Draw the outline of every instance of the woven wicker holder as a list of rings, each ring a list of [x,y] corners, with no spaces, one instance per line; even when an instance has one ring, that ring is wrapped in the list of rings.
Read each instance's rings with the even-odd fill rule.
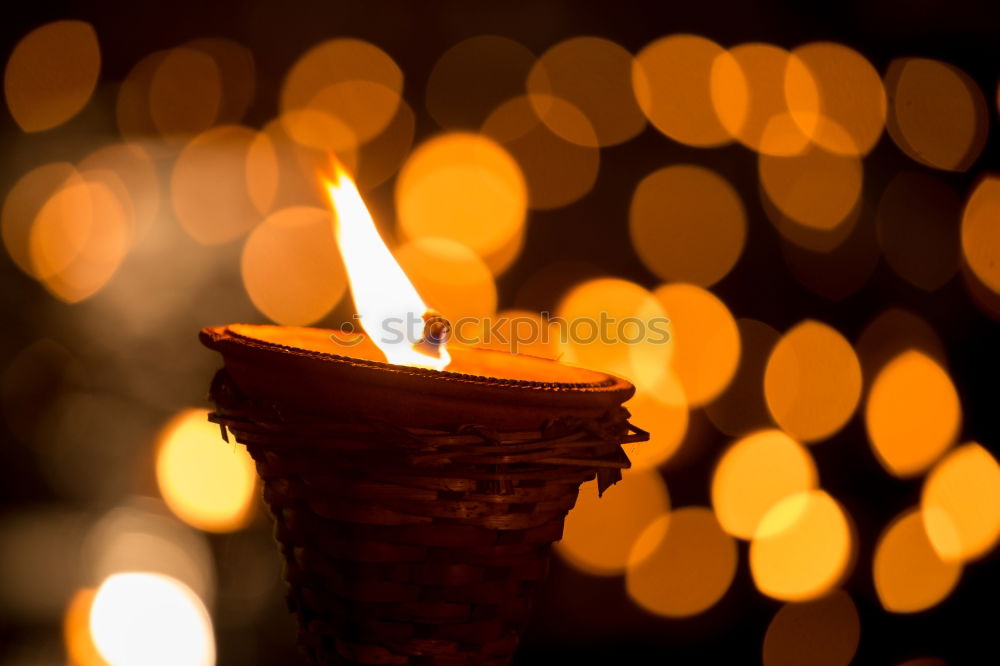
[[[214,379],[210,395],[217,408],[211,419],[246,446],[255,461],[285,563],[288,606],[299,622],[298,643],[308,662],[319,664],[422,664],[438,666],[509,665],[531,611],[534,592],[547,574],[551,545],[561,537],[565,515],[575,504],[580,484],[597,476],[601,491],[620,478],[620,469],[629,465],[620,445],[648,437],[630,424],[621,402],[631,394],[631,386],[616,378],[582,384],[523,382],[408,369],[254,340],[219,327],[203,331],[202,341],[223,353],[227,366]],[[316,396],[306,389],[315,373],[341,381],[330,396]],[[418,414],[406,407],[412,399],[422,403]],[[485,387],[487,400],[467,399]]]

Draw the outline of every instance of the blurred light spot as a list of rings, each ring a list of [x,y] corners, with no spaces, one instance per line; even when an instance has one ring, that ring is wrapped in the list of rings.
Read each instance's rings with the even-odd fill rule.
[[[479,127],[493,110],[509,99],[524,94],[526,90],[525,82],[535,60],[534,55],[523,45],[508,38],[492,35],[482,35],[469,38],[457,43],[440,56],[428,78],[424,101],[432,118],[443,128],[475,130]]]
[[[222,441],[217,425],[209,422],[207,409],[186,409],[177,414],[160,432],[156,463],[156,473],[158,485],[165,502],[176,515],[187,523],[202,530],[217,532],[235,531],[245,526],[252,516],[254,493],[256,486],[256,468],[245,448]]]
[[[53,296],[67,303],[76,303],[94,295],[112,278],[123,260],[131,242],[131,231],[125,205],[108,186],[100,182],[85,181],[75,184],[68,184],[50,197],[40,209],[31,228],[28,244],[32,273]]]
[[[4,417],[11,433],[25,444],[34,443],[43,418],[48,416],[47,412],[62,395],[76,386],[86,384],[86,373],[82,365],[65,347],[47,337],[35,341],[18,351],[4,371],[0,392]]]
[[[889,134],[903,152],[916,161],[924,165],[944,170],[963,171],[969,168],[979,155],[985,143],[988,127],[988,111],[985,99],[977,84],[965,73],[949,64],[924,58],[900,58],[890,63],[885,79],[889,100],[889,112],[887,123]]]
[[[661,476],[655,471],[643,472],[625,471],[623,480],[607,489],[602,497],[598,497],[596,480],[581,485],[576,505],[567,516],[562,540],[555,544],[556,551],[574,568],[592,575],[611,576],[623,573],[627,565],[636,566],[641,562],[629,557],[632,546],[649,524],[669,510],[669,497]]]
[[[193,238],[202,244],[213,245],[231,241],[239,237],[259,221],[260,216],[253,204],[248,188],[246,169],[247,155],[258,134],[254,130],[240,126],[225,126],[211,129],[192,139],[176,158],[171,178],[171,194],[174,213],[184,230]]]
[[[718,146],[732,141],[733,137],[719,121],[712,101],[711,80],[713,66],[739,73],[739,66],[730,54],[713,41],[696,35],[681,34],[664,37],[649,44],[636,56],[632,73],[633,88],[638,104],[651,123],[663,134],[683,144],[701,147]],[[738,114],[740,109],[728,111]],[[724,59],[725,65],[716,64]]]
[[[948,666],[947,662],[942,659],[934,657],[919,657],[921,658],[911,659],[899,664],[899,666]]]
[[[854,294],[864,286],[877,268],[880,258],[874,217],[863,205],[856,208],[840,226],[831,231],[817,230],[792,222],[777,225],[783,237],[780,243],[781,252],[787,266],[797,280],[807,289],[829,300],[841,301]]]
[[[342,298],[347,286],[347,278],[333,233],[331,213],[324,209],[299,206],[282,209],[271,215],[253,230],[244,246],[241,261],[241,271],[244,285],[250,298],[259,311],[276,323],[287,325],[308,325],[324,317]]]
[[[647,610],[666,617],[689,617],[705,611],[717,603],[730,587],[736,572],[737,562],[736,542],[722,530],[711,511],[703,507],[685,507],[658,518],[644,530],[633,546],[626,574],[626,588],[631,599]]]
[[[412,240],[397,249],[394,253],[399,264],[424,301],[454,324],[464,317],[479,318],[486,317],[494,314],[497,302],[497,290],[490,270],[476,254],[461,244],[446,238],[423,237]]]
[[[144,418],[134,413],[134,403],[103,393],[88,391],[83,387],[64,384],[64,391],[59,394],[50,393],[46,409],[33,434],[32,447],[36,456],[37,468],[49,488],[62,497],[80,502],[99,503],[118,500],[131,487],[133,472],[143,453],[135,446],[135,441],[145,441],[148,436],[148,424]]]
[[[396,184],[396,203],[401,231],[409,238],[432,236],[450,238],[468,247],[483,257],[501,248],[522,229],[525,221],[527,198],[525,181],[517,162],[500,146],[488,138],[468,133],[452,133],[439,136],[419,146],[410,156],[399,175]]]
[[[69,666],[108,666],[108,662],[102,658],[93,642],[90,632],[90,613],[93,601],[96,595],[96,590],[92,588],[81,588],[74,594],[67,607],[63,620],[63,637]]]
[[[29,246],[32,227],[41,209],[55,194],[63,189],[82,185],[84,181],[80,174],[69,162],[57,162],[42,165],[24,174],[7,193],[2,210],[2,229],[3,241],[8,254],[16,265],[27,274],[34,276]]]
[[[963,254],[970,269],[980,281],[994,293],[1000,294],[1000,176],[987,176],[980,181],[968,199],[962,216],[961,229],[961,241]]]
[[[740,338],[740,358],[736,373],[726,389],[714,400],[705,406],[705,414],[720,431],[732,437],[739,437],[758,429],[771,426],[772,422],[764,395],[764,376],[767,360],[780,335],[776,329],[762,322],[741,317],[736,323]]]
[[[860,621],[857,609],[851,597],[845,592],[838,590],[825,597],[810,602],[785,604],[775,615],[769,625],[764,639],[763,652],[763,666],[800,666],[805,663],[814,666],[846,666],[850,664],[857,650],[860,638]]]
[[[786,73],[791,55],[788,51],[775,46],[761,43],[748,43],[730,49],[728,58],[718,57],[714,60],[710,79],[712,100],[716,114],[726,131],[747,147],[766,155],[786,156],[799,154],[808,146],[812,131],[803,131],[790,114],[786,94],[794,94],[797,100],[818,96],[816,85],[808,76],[786,82]],[[789,84],[800,86],[801,90],[786,90]]]
[[[126,76],[119,87],[115,110],[116,118],[119,131],[126,140],[141,141],[159,135],[159,130],[153,119],[150,102],[153,79],[169,52],[165,51],[156,51],[144,57],[135,64]]]
[[[653,292],[670,321],[673,334],[669,345],[674,348],[670,366],[675,371],[689,405],[696,406],[710,402],[726,388],[735,373],[740,357],[740,337],[735,321],[725,304],[712,293],[695,285],[679,283],[661,285]]]
[[[556,134],[573,143],[592,146],[605,146],[619,144],[637,135],[645,127],[645,118],[634,97],[631,83],[633,56],[619,45],[606,39],[595,37],[574,37],[549,48],[534,65],[527,80],[529,94],[539,116]],[[552,96],[565,100],[581,111],[589,119],[593,134],[574,117],[568,117],[550,104]]]
[[[267,124],[256,136],[247,150],[245,167],[247,192],[253,205],[262,215],[286,207],[307,205],[328,208],[329,200],[322,187],[322,180],[316,175],[330,171],[331,152],[346,170],[353,173],[358,169],[358,148],[351,136],[342,133],[344,126],[323,113],[315,110],[291,112]],[[298,138],[291,135],[289,127]]]
[[[841,428],[852,415],[860,397],[862,378],[860,364],[849,342],[838,332],[825,324],[812,320],[806,320],[787,331],[771,352],[765,373],[764,384],[766,401],[772,416],[781,428],[800,441],[811,442],[825,439]]]
[[[865,155],[874,147],[882,133],[886,115],[886,97],[879,74],[868,60],[855,50],[840,44],[825,42],[817,42],[794,48],[788,62],[785,81],[787,100],[792,119],[811,140],[828,151],[842,155]]]
[[[281,108],[283,113],[307,109],[323,113],[343,123],[361,143],[372,139],[388,125],[397,111],[403,84],[402,72],[390,56],[373,44],[358,39],[340,38],[326,41],[313,47],[299,58],[287,75],[281,93]]]
[[[837,586],[846,577],[853,558],[853,538],[852,527],[842,508],[835,500],[822,490],[813,490],[788,496],[770,508],[761,520],[750,546],[750,567],[756,587],[767,596],[786,601],[807,601],[821,597]]]
[[[598,278],[605,277],[608,273],[592,263],[579,261],[554,260],[545,264],[522,281],[515,296],[515,303],[518,307],[541,312],[555,312],[557,305],[567,292],[577,285]]]
[[[877,218],[880,244],[886,260],[896,273],[912,284],[926,291],[933,291],[941,287],[952,278],[958,268],[959,242],[955,229],[959,222],[961,204],[955,191],[940,179],[918,172],[904,172],[896,175],[883,192],[878,209]]]
[[[858,338],[856,346],[866,383],[870,384],[879,374],[883,367],[902,353],[910,349],[918,350],[926,356],[935,360],[943,369],[946,363],[944,347],[942,341],[930,324],[913,312],[899,308],[888,308],[871,321],[864,329]]]
[[[211,57],[218,69],[221,83],[221,98],[218,113],[218,123],[223,124],[239,123],[243,118],[254,96],[256,85],[256,71],[252,52],[246,47],[230,39],[222,38],[201,38],[186,43],[184,47],[199,51]]]
[[[894,520],[885,530],[880,537],[875,550],[873,564],[873,574],[876,592],[884,608],[892,612],[903,613],[919,612],[935,605],[948,596],[957,584],[963,567],[958,563],[949,563],[942,560],[929,541],[921,514],[917,509],[911,509]]]
[[[868,435],[874,452],[884,467],[895,476],[906,477],[920,474],[933,464],[953,443],[958,434],[961,418],[961,407],[958,395],[947,373],[931,358],[918,350],[910,350],[902,353],[882,368],[872,385],[867,401],[865,416]]]
[[[511,237],[503,246],[496,250],[482,256],[482,259],[494,276],[499,276],[514,264],[519,257],[524,247],[525,231],[523,227],[518,233]]]
[[[526,180],[529,206],[535,209],[549,209],[564,206],[577,200],[591,190],[596,180],[600,158],[595,139],[588,143],[570,143],[556,134],[540,120],[529,98],[522,96],[507,101],[490,114],[483,125],[482,132],[500,143],[518,162]],[[544,102],[552,115],[575,116],[574,123],[585,133],[590,125],[586,117],[569,103],[551,96]]]
[[[99,653],[113,666],[137,664],[210,666],[215,663],[215,646],[211,619],[204,605],[195,593],[181,582],[159,574],[139,572],[113,574],[101,584],[93,601],[90,617],[90,631]]]
[[[819,481],[816,467],[808,451],[800,444],[779,430],[769,429],[750,434],[734,443],[723,455],[714,471],[711,484],[712,504],[723,530],[744,540],[753,537],[764,517],[775,504],[787,497],[816,488]]]
[[[399,170],[410,151],[413,143],[415,131],[415,120],[414,113],[406,102],[401,100],[394,116],[385,129],[379,135],[362,146],[358,158],[358,166],[355,178],[359,188],[363,190],[371,189],[385,182]]]
[[[680,386],[675,382],[662,381],[660,385],[649,388],[638,387],[634,397],[626,403],[632,421],[651,433],[648,441],[623,447],[634,470],[653,469],[670,460],[680,448],[687,432],[689,421],[689,411]]]
[[[971,443],[957,448],[939,462],[925,482],[921,502],[921,510],[927,535],[936,552],[945,561],[966,561],[983,556],[993,548],[1000,536],[1000,467],[992,455],[979,444]]]
[[[93,177],[96,172],[112,172],[119,180],[127,192],[127,199],[131,203],[130,210],[135,242],[143,237],[154,223],[160,204],[160,190],[159,173],[148,153],[140,144],[128,143],[118,143],[105,146],[92,152],[79,162],[78,167],[85,177]]]
[[[629,215],[631,237],[634,248],[645,265],[660,278],[667,281],[682,281],[708,287],[725,277],[740,257],[746,238],[746,215],[740,196],[729,183],[713,171],[695,165],[677,165],[655,171],[640,182],[633,195]]]
[[[96,33],[89,23],[73,20],[63,20],[46,24],[31,31],[18,42],[11,53],[5,69],[4,90],[9,110],[17,125],[26,132],[36,132],[56,127],[76,115],[89,101],[95,89],[101,66],[101,55]]]
[[[858,203],[862,190],[862,164],[857,156],[835,154],[816,146],[812,146],[802,153],[792,156],[776,156],[763,153],[759,159],[759,174],[763,191],[769,199],[781,212],[800,225],[828,232],[843,223]]]
[[[86,530],[86,516],[53,506],[36,506],[30,509],[17,510],[9,505],[0,521],[0,607],[4,615],[4,627],[55,624],[64,611],[66,603],[77,585],[82,573],[80,565],[79,544]]]
[[[555,311],[561,326],[559,345],[562,361],[600,370],[628,378],[643,389],[657,389],[670,373],[669,362],[673,347],[672,341],[649,342],[649,337],[666,338],[669,330],[662,335],[651,329],[653,318],[662,322],[668,317],[659,301],[649,291],[634,283],[616,278],[600,278],[584,282],[574,287],[562,299]],[[625,343],[621,338],[638,335],[629,322],[642,326],[643,336],[633,344]]]
[[[206,536],[176,519],[162,501],[148,497],[132,497],[125,503],[110,510],[95,523],[84,539],[75,541],[83,546],[72,552],[85,568],[86,580],[99,581],[121,571],[145,571],[159,573],[181,581],[195,592],[209,608],[213,605],[216,584],[212,552]]]
[[[221,73],[214,59],[204,52],[192,48],[180,47],[168,51],[158,65],[150,81],[149,96],[150,115],[154,125],[162,135],[169,137],[194,134],[205,131],[217,121],[222,103],[222,88]]]

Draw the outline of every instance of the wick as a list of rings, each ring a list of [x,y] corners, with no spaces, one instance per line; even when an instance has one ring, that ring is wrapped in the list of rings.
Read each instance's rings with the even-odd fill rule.
[[[429,312],[423,315],[424,324],[421,340],[413,347],[425,354],[436,357],[440,354],[439,347],[447,341],[451,331],[451,324],[447,319],[438,313],[434,312]]]

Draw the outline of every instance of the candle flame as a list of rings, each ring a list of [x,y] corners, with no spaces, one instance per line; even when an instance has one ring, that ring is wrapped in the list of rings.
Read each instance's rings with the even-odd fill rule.
[[[439,343],[424,338],[424,323],[433,313],[424,302],[379,235],[371,215],[350,175],[335,162],[333,180],[323,179],[334,211],[333,222],[335,236],[347,271],[351,293],[363,330],[384,354],[388,363],[441,370],[451,361],[444,342]]]

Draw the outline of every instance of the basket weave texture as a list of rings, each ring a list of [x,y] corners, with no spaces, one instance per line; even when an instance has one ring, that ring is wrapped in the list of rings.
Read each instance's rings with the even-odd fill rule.
[[[618,405],[598,419],[552,418],[534,431],[496,431],[465,424],[427,428],[407,427],[331,413],[322,418],[295,415],[280,406],[255,404],[240,393],[224,369],[214,379],[211,396],[217,408],[210,418],[249,449],[263,483],[265,500],[276,522],[275,534],[285,561],[288,605],[299,621],[298,645],[310,664],[380,664],[444,666],[497,666],[510,663],[531,610],[534,593],[547,573],[552,542],[561,538],[565,516],[575,503],[580,484],[597,476],[600,490],[620,479],[620,470],[630,465],[620,445],[649,437],[628,423],[628,411]]]

